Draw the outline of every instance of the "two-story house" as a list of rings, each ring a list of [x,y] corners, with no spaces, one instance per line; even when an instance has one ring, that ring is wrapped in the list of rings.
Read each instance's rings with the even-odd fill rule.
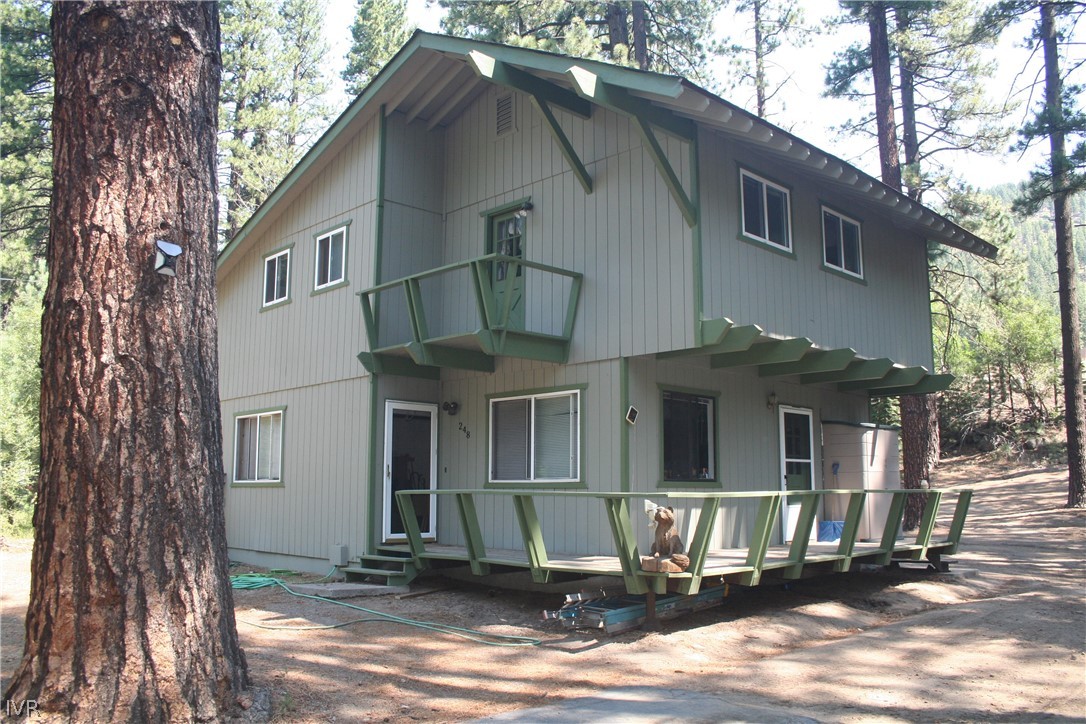
[[[871,397],[944,390],[950,377],[933,373],[926,249],[929,241],[993,257],[993,246],[843,161],[683,79],[574,58],[418,32],[348,108],[220,254],[218,280],[228,540],[232,557],[249,562],[323,572],[345,549],[352,558],[404,540],[405,526],[392,494],[399,489],[452,489],[616,492],[804,490],[824,487],[821,422],[866,423]],[[606,514],[578,498],[554,496],[532,511],[552,552],[607,555],[614,551]],[[413,522],[427,540],[464,545],[464,512],[452,496],[414,497]],[[479,539],[494,550],[524,546],[509,498],[481,495],[471,514],[486,522]],[[749,518],[740,506],[713,523],[715,546],[741,545],[749,535]],[[786,539],[797,510],[784,503],[775,537]],[[687,534],[696,516],[679,514]]]

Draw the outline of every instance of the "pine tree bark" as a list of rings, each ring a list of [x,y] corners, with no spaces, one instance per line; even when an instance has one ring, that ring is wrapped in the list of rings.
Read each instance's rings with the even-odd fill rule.
[[[647,39],[648,33],[648,24],[646,14],[646,6],[644,0],[635,0],[632,4],[632,27],[634,60],[638,68],[645,71],[650,70]]]
[[[888,7],[882,2],[872,2],[868,8],[868,18],[876,114],[877,134],[880,152],[881,176],[883,182],[897,190],[901,190],[901,176],[894,106],[886,12]]]
[[[1049,133],[1057,264],[1063,355],[1063,377],[1068,457],[1068,507],[1086,507],[1086,441],[1084,437],[1084,409],[1081,342],[1078,303],[1076,261],[1074,251],[1071,213],[1068,207],[1069,163],[1066,154],[1065,134],[1059,124],[1064,117],[1055,20],[1055,9],[1052,3],[1041,3],[1041,33],[1045,63],[1045,93],[1047,118],[1054,119]]]
[[[17,703],[35,699],[40,710],[73,721],[219,721],[234,711],[248,681],[245,660],[237,640],[225,542],[215,294],[216,124],[219,71],[217,7],[212,3],[63,3],[52,6],[55,71],[53,203],[48,250],[49,281],[43,319],[42,466],[24,657],[4,697]],[[154,272],[154,248],[159,238],[182,246],[175,279]]]

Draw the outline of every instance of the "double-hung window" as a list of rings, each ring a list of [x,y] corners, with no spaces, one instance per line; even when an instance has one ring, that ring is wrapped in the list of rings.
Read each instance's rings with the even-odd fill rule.
[[[790,221],[790,194],[788,189],[741,169],[741,198],[743,217],[743,234],[747,237],[788,251],[792,249]]]
[[[824,245],[824,263],[828,267],[862,279],[863,274],[862,261],[861,235],[859,222],[822,207],[822,218]]]
[[[289,248],[266,257],[264,265],[264,283],[263,306],[270,306],[287,300],[289,296],[290,252]]]
[[[234,483],[282,483],[281,471],[283,426],[283,410],[272,411],[238,416],[235,420],[234,477]]]
[[[316,253],[314,289],[320,289],[340,283],[345,280],[345,261],[347,238],[347,227],[345,226],[319,236],[316,240]]]
[[[580,479],[580,428],[579,423],[580,391],[569,391],[495,399],[490,401],[490,482],[574,482]]]
[[[664,481],[716,480],[715,457],[716,438],[715,433],[715,398],[710,396],[672,391],[663,391],[663,449]]]

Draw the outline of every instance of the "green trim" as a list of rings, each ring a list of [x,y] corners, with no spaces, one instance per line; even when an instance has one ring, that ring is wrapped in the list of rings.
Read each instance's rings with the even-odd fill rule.
[[[239,411],[232,416],[232,446],[228,478],[230,487],[247,488],[258,487],[273,488],[285,486],[286,435],[287,405]],[[280,453],[279,457],[280,477],[278,481],[235,481],[237,458],[237,422],[239,418],[257,417],[278,412],[281,416],[280,429]]]
[[[877,380],[838,383],[838,390],[843,392],[852,391],[909,387],[915,385],[928,375],[927,370],[922,367],[894,367],[884,376]]]
[[[749,349],[764,331],[756,325],[745,325],[737,327],[731,327],[724,336],[723,341],[718,344],[688,349],[657,353],[656,359],[667,359],[739,352]]]
[[[532,100],[537,109],[543,117],[549,130],[558,146],[560,151],[586,194],[591,194],[593,190],[593,181],[587,169],[547,103],[538,96],[533,95]]]
[[[893,367],[893,362],[889,357],[870,360],[856,360],[849,364],[845,369],[840,371],[805,374],[801,376],[800,383],[805,385],[812,384],[847,382],[882,379]]]
[[[349,287],[350,283],[348,279],[344,278],[344,279],[335,283],[323,286],[312,290],[309,294],[310,297],[318,296],[327,292],[333,291],[340,288]]]
[[[622,570],[624,582],[629,593],[646,593],[648,589],[645,579],[641,574],[641,559],[638,551],[636,539],[629,513],[629,501],[625,498],[604,498],[604,504]]]
[[[510,202],[479,212],[479,216],[483,218],[503,215],[518,210],[524,203],[531,203],[531,196],[526,196]],[[487,244],[486,253],[492,253],[492,231],[488,227],[487,234]]]
[[[842,371],[856,359],[856,352],[851,347],[831,350],[817,350],[809,352],[796,362],[771,364],[760,366],[758,372],[760,377],[764,377],[799,374]]]
[[[947,390],[956,378],[952,374],[933,375],[929,374],[914,385],[879,389],[874,389],[871,393],[871,397],[883,397],[916,394],[930,394]]]
[[[619,361],[620,409],[619,413],[620,427],[619,441],[620,445],[620,474],[619,483],[621,492],[627,492],[631,491],[630,469],[631,465],[630,456],[630,435],[632,426],[625,418],[630,406],[629,377],[629,358],[620,356]]]
[[[370,373],[375,375],[386,374],[432,380],[440,380],[440,368],[432,366],[424,366],[416,364],[413,359],[391,354],[381,353],[359,352],[357,358]]]
[[[535,488],[544,489],[588,489],[586,472],[587,446],[587,427],[585,423],[585,415],[588,383],[576,383],[576,384],[516,391],[489,393],[484,396],[486,407],[486,483],[484,488],[511,489]],[[578,461],[578,475],[575,480],[561,481],[532,480],[526,481],[491,481],[492,425],[492,401],[562,393],[578,391],[578,436],[579,440]]]
[[[845,272],[822,263],[820,267],[822,271],[827,273],[847,280],[864,286],[868,286],[868,282],[865,278],[857,276],[848,272]]]
[[[368,516],[369,524],[365,535],[368,545],[367,553],[376,551],[381,542],[383,521],[383,511],[379,510],[378,488],[380,484],[383,494],[383,479],[378,472],[383,465],[383,446],[381,446],[382,454],[378,457],[378,419],[383,426],[383,417],[380,413],[378,374],[370,373],[370,403],[368,497],[369,504]]]
[[[684,190],[681,182],[665,152],[657,139],[649,122],[639,114],[633,117],[635,127],[644,142],[644,147],[664,181],[686,222],[691,227],[696,227],[699,218],[698,208]]]
[[[699,347],[716,345],[722,342],[735,324],[729,318],[720,318],[718,319],[701,319],[699,325],[697,338]],[[695,259],[699,267],[701,263],[699,254]],[[698,251],[700,252],[700,232],[699,235],[699,247]],[[698,228],[700,230],[700,224]]]
[[[349,281],[347,277],[347,271],[349,267],[350,229],[352,221],[351,219],[312,235],[314,246],[314,287],[309,296],[311,296],[345,286],[349,286]],[[342,271],[343,277],[338,281],[319,287],[316,284],[317,260],[319,256],[319,240],[327,236],[329,236],[342,229],[344,234],[343,247]]]
[[[573,92],[563,88],[477,50],[470,50],[467,54],[467,60],[477,75],[499,85],[521,91],[534,97],[543,105],[556,105],[571,113],[586,119],[591,117],[592,107],[590,103]]]
[[[387,123],[384,103],[379,108],[378,139],[378,163],[376,185],[376,198],[374,248],[374,261],[373,280],[375,286],[382,283],[382,276],[384,237],[385,190],[387,168]],[[375,295],[373,302],[373,344],[369,352],[375,352],[380,339],[380,295]]]
[[[813,345],[812,341],[806,338],[793,338],[781,340],[774,340],[754,345],[744,351],[712,355],[710,359],[710,367],[715,368],[745,366],[794,362],[805,356]]]
[[[706,344],[702,337],[705,326],[703,319],[705,303],[704,294],[704,269],[701,209],[700,158],[699,127],[695,127],[694,136],[689,145],[690,163],[690,196],[699,212],[691,233],[692,255],[692,274],[694,310],[693,320],[694,326],[694,343],[699,346]],[[722,334],[716,336],[713,342],[721,341]],[[731,320],[725,320],[730,328]]]
[[[962,490],[958,492],[958,497],[948,534],[947,541],[951,545],[945,552],[951,555],[957,553],[961,538],[972,495],[972,490]]]
[[[791,258],[795,259],[795,216],[793,200],[795,189],[791,184],[782,183],[767,175],[755,170],[741,161],[735,161],[738,172],[737,196],[739,228],[738,239],[770,250]],[[762,239],[748,234],[745,230],[745,223],[743,197],[743,173],[751,176],[756,180],[764,184],[768,183],[786,191],[788,200],[787,218],[788,222],[788,236],[789,246],[786,248],[767,239]]]
[[[683,140],[690,141],[696,132],[696,125],[692,120],[680,117],[665,109],[654,105],[648,100],[631,94],[627,88],[634,90],[628,83],[616,84],[608,81],[601,73],[588,70],[580,65],[567,66],[565,73],[571,81],[577,94],[598,104],[653,125]]]
[[[705,488],[722,489],[720,471],[720,403],[721,392],[717,391],[671,385],[664,383],[657,383],[659,404],[658,408],[660,461],[658,487],[685,488]],[[667,479],[665,473],[665,463],[666,457],[664,433],[664,395],[670,392],[713,399],[713,436],[712,443],[713,475],[712,479]]]
[[[860,490],[849,494],[849,501],[845,517],[844,526],[838,547],[837,554],[843,557],[834,563],[834,572],[845,572],[850,569],[859,527],[865,504],[867,495],[866,491]]]

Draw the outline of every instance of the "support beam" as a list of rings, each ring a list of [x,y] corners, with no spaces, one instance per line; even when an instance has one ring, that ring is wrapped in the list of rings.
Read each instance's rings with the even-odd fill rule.
[[[856,351],[849,348],[843,348],[834,350],[809,352],[796,362],[765,365],[759,368],[759,376],[764,377],[810,373],[828,372],[844,370],[856,357]]]
[[[593,192],[593,182],[586,168],[550,108],[546,101],[537,96],[532,96],[533,103],[545,121],[551,134],[578,181],[587,195]]]
[[[926,394],[943,391],[949,388],[955,378],[952,374],[943,374],[941,375],[928,375],[912,386],[904,386],[893,388],[885,388],[872,390],[871,397],[884,397],[914,394]]]
[[[635,125],[650,157],[656,166],[685,220],[690,227],[694,227],[698,220],[698,210],[696,206],[683,189],[682,184],[648,121],[640,116],[634,116]]]
[[[704,346],[709,345],[716,345],[723,341],[728,332],[734,325],[730,319],[724,318],[719,319],[701,320],[699,326],[700,344]]]
[[[910,387],[917,384],[928,374],[926,368],[918,367],[894,367],[883,377],[877,380],[873,380],[842,383],[838,384],[838,390],[844,392],[848,391],[883,390],[904,387]]]
[[[711,357],[710,364],[711,368],[721,368],[781,363],[798,361],[806,354],[813,344],[811,340],[804,338],[796,338],[784,340],[775,340],[754,345],[745,351],[722,354],[715,354]]]
[[[746,325],[737,327],[730,327],[722,340],[716,344],[688,349],[657,353],[656,359],[667,359],[739,352],[749,349],[752,345],[762,334],[763,330],[756,325]]]
[[[851,382],[882,379],[893,367],[893,362],[889,357],[871,360],[856,360],[840,371],[805,374],[800,377],[800,384],[813,384]]]

